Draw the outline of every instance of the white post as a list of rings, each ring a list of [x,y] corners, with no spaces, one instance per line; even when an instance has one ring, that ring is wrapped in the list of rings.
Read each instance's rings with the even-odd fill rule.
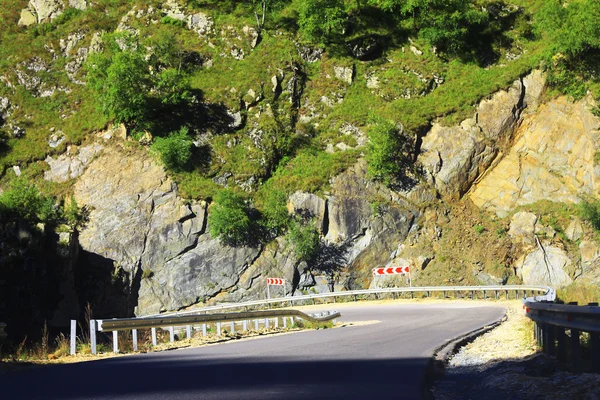
[[[221,336],[221,323],[219,322],[218,321],[216,325],[217,331],[217,336]]]
[[[70,331],[70,355],[75,355],[76,353],[76,320],[71,320]]]
[[[173,343],[175,339],[174,336],[174,328],[172,325],[170,328],[169,326],[170,338],[170,342]]]
[[[283,327],[284,329],[287,328],[287,318],[285,317],[283,317]]]
[[[133,351],[137,351],[138,349],[137,331],[137,329],[132,329],[132,337],[133,347]]]
[[[202,334],[204,337],[207,336],[207,329],[206,324],[203,324],[202,327]]]
[[[231,334],[235,333],[235,322],[231,322],[230,327],[230,332]]]
[[[267,318],[265,318],[265,329],[268,329],[269,327],[269,319]]]
[[[267,284],[267,299],[270,299],[270,286],[271,285]]]
[[[188,325],[186,327],[186,335],[187,339],[191,339],[191,327],[192,326]]]
[[[157,335],[156,328],[151,328],[152,340],[152,342],[153,346],[157,346]]]
[[[255,321],[254,319],[255,331],[257,331],[259,330],[259,322],[257,318]]]
[[[96,320],[90,320],[90,338],[91,350],[92,354],[97,354],[96,337]]]
[[[115,353],[119,353],[118,342],[118,331],[114,331],[112,332],[113,340],[113,352]]]
[[[243,331],[247,331],[247,320],[244,320],[243,323]]]
[[[279,324],[279,318],[275,318],[274,321],[274,327],[277,328],[278,328]]]

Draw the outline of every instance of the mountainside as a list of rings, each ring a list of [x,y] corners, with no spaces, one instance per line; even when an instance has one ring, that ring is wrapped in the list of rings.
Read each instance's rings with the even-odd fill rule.
[[[285,294],[407,284],[406,277],[373,278],[371,268],[409,264],[413,285],[518,283],[547,284],[560,288],[596,287],[600,282],[598,152],[600,148],[596,51],[600,46],[600,27],[592,23],[581,26],[578,19],[597,15],[600,10],[592,0],[511,2],[454,0],[442,6],[431,0],[417,6],[400,1],[243,1],[9,0],[0,12],[0,128],[3,134],[0,152],[1,180],[0,319],[12,323],[14,337],[47,321],[59,328],[89,304],[97,317],[153,314],[212,302],[239,301],[265,297],[267,276],[286,278]]]

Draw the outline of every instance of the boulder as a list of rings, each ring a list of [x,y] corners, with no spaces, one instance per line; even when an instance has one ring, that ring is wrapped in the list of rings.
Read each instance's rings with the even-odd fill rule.
[[[354,77],[354,66],[348,67],[338,66],[334,66],[334,73],[336,78],[341,80],[347,83],[348,84],[352,84]]]
[[[525,89],[525,94],[523,100],[524,105],[528,110],[530,112],[537,110],[540,102],[541,97],[545,89],[546,85],[547,77],[542,71],[538,70],[533,70],[530,74],[523,78],[522,82]]]
[[[83,10],[87,9],[88,5],[86,0],[69,0],[69,6],[76,9]]]
[[[24,10],[21,10],[20,18],[18,22],[19,27],[20,26],[29,26],[34,24],[37,23],[37,19],[33,12],[31,10],[27,9],[22,9]]]
[[[433,186],[446,198],[454,199],[458,198],[468,191],[472,184],[491,163],[497,154],[497,150],[480,131],[474,124],[474,120],[466,120],[458,127],[445,127],[436,123],[422,140],[421,153],[418,158],[418,162],[424,167],[428,181]]]
[[[565,231],[565,234],[569,240],[574,241],[576,241],[582,238],[583,234],[583,226],[581,222],[578,218],[573,218],[569,224],[569,225]]]
[[[30,0],[29,2],[28,9],[34,12],[37,18],[37,23],[42,23],[47,22],[52,20],[58,16],[63,13],[63,5],[61,1],[57,0]]]
[[[529,285],[548,285],[557,288],[561,288],[567,286],[573,281],[568,272],[572,265],[571,261],[565,251],[555,246],[543,246],[522,257],[516,263],[517,273],[521,276],[524,284]]]
[[[537,220],[537,215],[527,212],[517,212],[511,219],[510,227],[508,233],[511,238],[517,243],[531,246],[536,245],[535,235],[535,231]]]

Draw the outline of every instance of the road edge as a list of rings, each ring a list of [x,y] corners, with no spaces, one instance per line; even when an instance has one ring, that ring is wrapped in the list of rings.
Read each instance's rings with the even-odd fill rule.
[[[422,390],[422,398],[426,400],[435,400],[431,389],[433,384],[445,371],[445,367],[451,356],[457,353],[459,349],[475,340],[478,337],[496,328],[507,320],[507,312],[506,308],[504,314],[498,319],[490,324],[484,326],[452,339],[451,339],[435,349],[429,360],[426,370],[426,375]]]

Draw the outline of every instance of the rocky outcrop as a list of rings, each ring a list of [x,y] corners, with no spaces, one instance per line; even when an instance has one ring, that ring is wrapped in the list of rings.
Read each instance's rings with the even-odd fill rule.
[[[475,185],[469,196],[477,206],[503,216],[515,207],[546,199],[554,201],[572,203],[579,202],[582,195],[595,196],[599,193],[600,174],[595,161],[596,150],[600,145],[600,119],[592,114],[590,100],[586,99],[574,103],[566,98],[561,97],[539,106],[537,112],[526,116],[517,131],[514,144],[506,156]]]
[[[427,180],[445,198],[452,200],[462,197],[495,161],[511,141],[524,109],[530,105],[537,105],[545,81],[543,75],[537,70],[524,78],[516,81],[508,90],[496,93],[488,100],[482,101],[479,105],[475,117],[463,121],[459,126],[445,127],[435,123],[429,132],[424,136],[418,161],[424,167]]]
[[[22,9],[20,19],[18,23],[21,26],[27,26],[36,23],[40,23],[49,22],[61,14],[62,14],[64,6],[59,0],[30,0],[27,9]]]
[[[567,254],[560,248],[553,246],[541,246],[536,251],[532,252],[518,260],[516,264],[517,273],[521,276],[524,284],[533,285],[549,285],[558,288],[566,286],[574,281],[568,273],[572,267],[572,263]]]
[[[83,147],[78,150],[71,148],[68,149],[67,153],[61,155],[56,158],[53,158],[49,156],[44,161],[49,165],[50,169],[44,172],[44,179],[54,182],[61,183],[79,177],[84,171],[87,166],[91,163],[95,156],[99,154],[104,148],[101,144],[93,144],[88,146]]]

